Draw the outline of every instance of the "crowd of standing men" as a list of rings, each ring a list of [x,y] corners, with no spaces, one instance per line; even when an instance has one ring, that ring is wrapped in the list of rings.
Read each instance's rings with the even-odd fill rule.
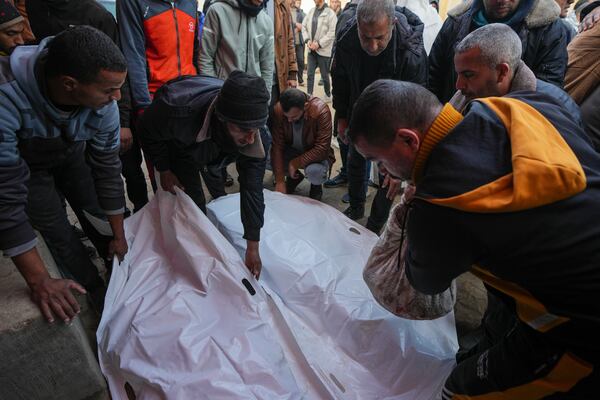
[[[185,191],[203,211],[207,210],[203,182],[213,199],[224,195],[232,180],[225,168],[235,162],[240,186],[241,217],[247,246],[244,263],[258,280],[262,266],[259,245],[264,218],[263,179],[267,168],[272,169],[276,192],[292,194],[305,177],[310,183],[309,197],[320,201],[324,188],[348,185],[346,216],[354,220],[364,217],[370,170],[376,164],[379,179],[366,227],[379,234],[388,220],[394,199],[409,185],[393,215],[403,228],[398,269],[416,290],[426,294],[442,293],[460,273],[470,270],[484,281],[490,295],[479,344],[458,354],[458,365],[446,382],[442,398],[486,398],[499,393],[507,398],[587,398],[596,392],[600,351],[593,334],[600,322],[595,294],[600,287],[600,233],[593,219],[599,216],[600,144],[600,2],[581,0],[574,6],[582,31],[578,34],[566,19],[572,0],[466,0],[450,11],[443,25],[437,14],[437,1],[352,0],[342,9],[339,0],[318,0],[305,16],[298,0],[207,0],[201,13],[195,0],[116,0],[116,19],[95,0],[30,0],[16,4],[3,0],[0,9],[0,249],[15,262],[46,319],[70,321],[80,310],[71,290],[87,293],[92,306],[101,313],[106,287],[80,238],[86,234],[110,270],[112,258],[123,259],[128,250],[123,228],[124,218],[144,207],[149,198],[142,164],[145,160],[153,190]],[[35,228],[44,238],[63,274],[75,280],[50,278],[37,251]],[[337,136],[342,166],[337,176],[329,176],[335,160],[331,136]],[[67,220],[66,203],[73,209],[84,231],[78,232]],[[315,84],[323,84],[325,97],[313,96]],[[125,190],[134,209],[126,209]],[[318,67],[322,82],[314,82]]]

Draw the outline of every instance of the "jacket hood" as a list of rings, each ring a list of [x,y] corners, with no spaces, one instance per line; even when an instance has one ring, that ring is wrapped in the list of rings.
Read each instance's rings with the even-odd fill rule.
[[[16,80],[34,107],[43,110],[45,114],[50,116],[54,121],[64,119],[57,108],[52,105],[43,95],[40,89],[38,80],[36,76],[36,69],[37,61],[47,53],[46,48],[52,37],[49,37],[42,40],[38,46],[18,46],[13,52],[10,58],[10,64]]]
[[[47,45],[54,37],[49,37],[42,40],[38,46],[18,46],[13,52],[10,58],[10,65],[16,80],[35,109],[42,110],[46,116],[50,118],[56,125],[60,125],[67,121],[72,120],[74,116],[67,116],[52,104],[43,94],[39,84],[39,80],[36,74],[36,70],[38,62],[47,52]],[[98,115],[102,115],[113,105],[109,105],[98,110],[94,110],[87,108],[81,108],[77,115],[90,115],[87,113],[94,113]]]
[[[424,25],[417,15],[404,7],[396,7],[395,16],[397,20],[394,26],[394,30],[390,45],[395,40],[397,48],[404,48],[418,53],[423,45],[423,39]],[[356,14],[346,24],[344,28],[340,33],[340,37],[337,46],[344,47],[360,46],[360,44],[356,39],[358,32]],[[352,8],[356,8],[355,4],[346,5],[346,9]]]
[[[534,0],[531,10],[525,18],[525,23],[528,28],[538,28],[549,24],[557,20],[560,16],[560,8],[554,0]],[[475,5],[479,5],[480,0],[468,0],[460,4],[448,11],[448,15],[450,18],[457,19],[469,11]]]

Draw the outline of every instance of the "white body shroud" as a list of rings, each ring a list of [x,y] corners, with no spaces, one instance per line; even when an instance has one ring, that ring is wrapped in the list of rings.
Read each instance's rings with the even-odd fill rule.
[[[265,226],[261,233],[261,252],[263,271],[259,283],[252,278],[239,255],[245,251],[239,208],[239,195],[230,195],[208,204],[209,214],[225,238],[184,193],[173,195],[160,191],[149,205],[126,221],[126,234],[130,249],[124,261],[114,265],[101,324],[97,332],[100,362],[114,399],[127,399],[124,387],[128,382],[139,399],[396,399],[417,400],[434,398],[453,366],[457,344],[452,313],[435,321],[409,321],[394,316],[375,303],[362,277],[362,269],[377,237],[329,206],[307,199],[265,191]],[[255,291],[254,295],[241,283],[245,278]]]

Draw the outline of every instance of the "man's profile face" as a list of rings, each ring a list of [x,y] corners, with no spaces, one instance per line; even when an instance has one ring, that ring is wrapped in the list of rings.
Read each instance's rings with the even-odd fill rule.
[[[330,0],[330,6],[333,11],[336,12],[341,8],[341,4],[340,0]]]
[[[483,0],[484,8],[486,16],[490,19],[495,20],[499,20],[504,19],[508,17],[514,13],[520,4],[520,0]]]
[[[388,45],[392,36],[393,28],[393,21],[390,21],[389,18],[385,17],[374,23],[370,24],[358,23],[358,34],[360,43],[363,50],[370,56],[376,56],[382,53]]]
[[[502,96],[507,93],[501,93],[498,83],[498,71],[487,64],[481,57],[481,50],[477,47],[464,52],[455,54],[454,63],[457,75],[456,88],[469,100],[494,96]]]
[[[126,77],[126,72],[118,72],[101,70],[98,74],[95,80],[89,83],[85,83],[77,82],[75,86],[70,90],[73,98],[78,105],[94,109],[99,109],[111,103],[111,102],[120,100],[121,96],[120,89],[124,82]]]
[[[560,18],[566,18],[568,14],[570,8],[574,0],[555,0],[561,9]]]
[[[322,4],[323,6],[324,0],[314,0],[314,2],[317,8],[321,8]]]
[[[354,143],[356,150],[366,159],[381,165],[394,177],[404,180],[412,180],[412,172],[416,157],[416,152],[398,138],[395,138],[391,145],[385,146],[380,146],[369,143],[363,136],[359,136]]]
[[[262,5],[263,1],[264,0],[249,0],[250,4],[251,4],[256,7],[258,7]]]
[[[299,9],[301,8],[301,0],[296,0],[295,2],[294,0],[295,7]]]
[[[24,44],[23,36],[24,26],[24,22],[19,22],[4,29],[0,31],[0,50],[1,50],[10,55],[16,47]]]
[[[296,107],[292,107],[286,112],[284,111],[283,113],[287,119],[290,124],[299,120],[303,117],[304,113],[304,110],[300,108]]]
[[[258,128],[246,129],[248,128],[243,128],[235,124],[230,122],[226,122],[226,128],[237,147],[241,148],[251,144],[256,140],[256,136],[260,130]]]

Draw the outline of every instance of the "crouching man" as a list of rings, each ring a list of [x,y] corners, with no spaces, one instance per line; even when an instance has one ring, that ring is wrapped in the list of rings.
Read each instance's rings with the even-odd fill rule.
[[[221,79],[204,76],[185,76],[169,82],[158,90],[153,101],[140,120],[140,135],[145,153],[160,174],[160,184],[163,190],[175,193],[175,185],[186,192],[202,211],[206,212],[206,203],[200,176],[201,169],[208,168],[221,169],[235,161],[239,175],[241,206],[241,217],[247,246],[245,264],[257,279],[262,266],[259,254],[260,231],[264,221],[263,179],[265,168],[265,155],[258,129],[264,127],[268,116],[269,94],[263,79],[235,70],[224,83]]]
[[[311,184],[309,196],[319,201],[322,197],[322,185],[328,177],[330,169],[335,160],[333,151],[331,147],[332,125],[331,113],[328,106],[320,99],[309,95],[297,89],[292,88],[286,90],[281,96],[279,102],[275,105],[273,120],[273,144],[271,152],[272,165],[276,184],[275,188],[277,192],[292,194],[305,177],[299,170],[304,169],[307,178]]]
[[[364,157],[379,162],[390,173],[415,184],[415,194],[398,214],[399,226],[405,227],[400,247],[406,246],[397,265],[405,274],[413,288],[424,294],[444,293],[454,278],[469,270],[486,283],[486,288],[496,294],[515,321],[512,328],[492,342],[479,343],[467,357],[461,357],[445,383],[442,399],[504,398],[511,399],[593,399],[600,387],[598,371],[600,352],[596,333],[600,327],[600,305],[596,299],[600,284],[600,225],[589,222],[600,218],[600,157],[585,140],[581,128],[561,102],[543,93],[521,91],[504,96],[473,100],[462,115],[449,104],[442,106],[433,94],[413,83],[380,80],[367,87],[355,104],[348,137]]]

